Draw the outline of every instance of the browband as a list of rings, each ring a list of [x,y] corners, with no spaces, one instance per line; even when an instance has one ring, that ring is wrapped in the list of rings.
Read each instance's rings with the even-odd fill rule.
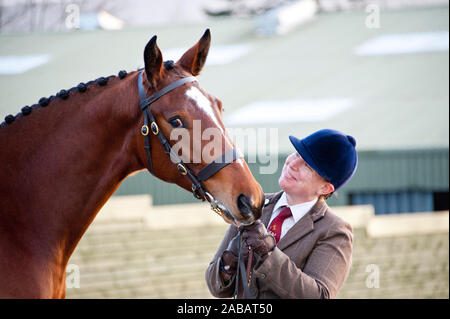
[[[138,88],[140,99],[140,106],[142,110],[143,110],[152,103],[159,99],[159,98],[173,90],[178,87],[186,83],[190,82],[197,81],[196,77],[192,76],[180,79],[170,84],[148,97],[146,97],[145,90],[142,83],[142,77],[143,71],[139,75],[138,84]]]

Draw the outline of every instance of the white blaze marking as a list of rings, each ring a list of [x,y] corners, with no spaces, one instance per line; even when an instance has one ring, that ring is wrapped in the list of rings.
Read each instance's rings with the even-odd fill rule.
[[[215,123],[220,129],[220,125],[215,115],[210,102],[206,96],[197,88],[196,87],[192,87],[186,91],[186,95],[190,98],[194,100],[199,108],[203,110]]]
[[[235,163],[239,164],[244,170],[245,168],[244,162],[245,164],[245,162],[243,158],[240,158],[236,159]]]
[[[186,95],[191,99],[195,101],[197,105],[215,124],[225,138],[225,141],[230,144],[231,147],[233,144],[226,133],[222,128],[222,127],[217,118],[214,112],[211,104],[207,97],[197,88],[195,87],[191,87],[186,91]]]

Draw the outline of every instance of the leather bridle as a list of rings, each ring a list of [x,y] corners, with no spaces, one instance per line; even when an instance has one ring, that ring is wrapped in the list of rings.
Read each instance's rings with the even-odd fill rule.
[[[188,177],[192,183],[193,196],[204,201],[207,200],[211,203],[211,209],[220,216],[226,215],[236,225],[236,221],[243,223],[240,219],[232,215],[223,203],[213,197],[202,183],[213,176],[219,171],[239,158],[243,157],[242,153],[235,148],[229,150],[201,169],[196,176],[175,152],[173,152],[170,143],[160,129],[151,111],[151,105],[161,97],[186,83],[197,81],[194,76],[185,77],[171,83],[147,98],[145,89],[143,85],[143,71],[141,71],[138,77],[138,90],[140,101],[140,106],[144,114],[144,124],[141,129],[141,133],[144,137],[145,144],[144,147],[146,152],[149,172],[154,175],[151,154],[151,145],[149,135],[150,131],[157,136],[166,153],[175,164],[180,174]]]

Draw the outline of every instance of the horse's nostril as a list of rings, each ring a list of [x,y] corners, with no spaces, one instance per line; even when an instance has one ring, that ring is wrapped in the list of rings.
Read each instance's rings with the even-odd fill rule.
[[[237,203],[238,208],[242,215],[246,217],[250,217],[252,214],[252,206],[248,197],[243,194],[242,194],[238,196]]]

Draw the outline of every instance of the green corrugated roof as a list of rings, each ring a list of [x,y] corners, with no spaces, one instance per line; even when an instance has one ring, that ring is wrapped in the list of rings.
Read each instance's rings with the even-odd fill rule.
[[[225,116],[242,106],[256,101],[271,100],[334,98],[352,98],[355,102],[351,108],[323,122],[295,123],[266,125],[279,128],[279,151],[284,152],[293,150],[286,136],[291,134],[301,137],[325,127],[341,130],[356,137],[359,149],[442,147],[449,147],[449,134],[448,51],[385,56],[356,56],[351,52],[355,47],[372,38],[386,34],[437,31],[448,30],[448,7],[444,8],[404,10],[381,12],[379,29],[367,29],[364,23],[366,12],[356,12],[318,15],[314,21],[284,36],[269,38],[259,38],[254,35],[252,21],[247,19],[223,19],[200,25],[156,27],[124,30],[22,35],[0,35],[0,55],[51,54],[52,58],[48,64],[19,75],[0,75],[0,116],[18,112],[22,106],[36,103],[40,97],[54,94],[61,89],[71,87],[81,82],[116,73],[121,69],[135,70],[140,63],[144,46],[152,35],[158,34],[158,43],[164,55],[164,50],[179,47],[188,47],[196,42],[207,26],[212,30],[212,45],[233,44],[249,44],[252,48],[249,54],[228,64],[206,66],[199,79],[202,86],[222,100],[226,109]]]

